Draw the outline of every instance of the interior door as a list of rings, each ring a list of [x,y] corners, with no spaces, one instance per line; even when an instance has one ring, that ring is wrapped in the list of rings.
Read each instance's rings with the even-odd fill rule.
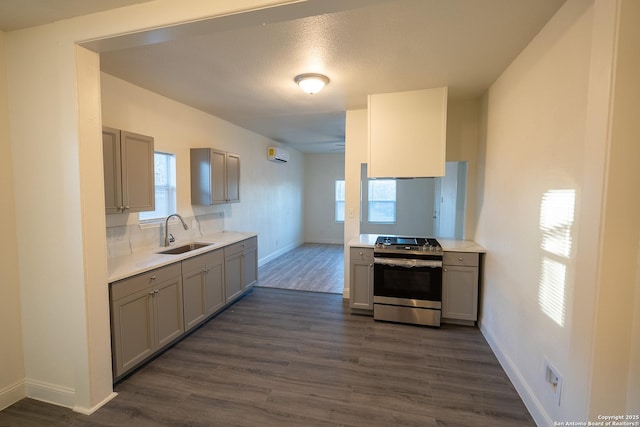
[[[456,202],[458,190],[458,163],[454,162],[447,162],[445,176],[436,179],[435,203],[436,209],[436,217],[433,226],[437,237],[441,237],[453,239],[456,233]]]
[[[463,238],[464,220],[464,203],[465,195],[466,165],[462,162],[446,162],[446,172],[445,177],[435,178],[435,199],[434,226],[435,236],[443,238],[458,239]]]

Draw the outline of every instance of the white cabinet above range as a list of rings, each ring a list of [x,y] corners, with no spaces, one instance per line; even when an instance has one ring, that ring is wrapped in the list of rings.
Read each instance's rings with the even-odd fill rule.
[[[369,95],[368,102],[368,146],[369,150],[368,163],[368,177],[406,177],[433,177],[445,175],[447,107],[447,87],[432,89]]]

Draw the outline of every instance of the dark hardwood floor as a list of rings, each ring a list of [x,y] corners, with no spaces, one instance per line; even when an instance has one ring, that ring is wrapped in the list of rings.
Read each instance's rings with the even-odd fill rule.
[[[344,286],[344,245],[305,243],[273,260],[259,268],[259,278],[257,286],[263,287],[300,290],[318,292],[338,293],[342,294]]]
[[[367,316],[352,315],[341,295],[261,288],[255,290],[114,388],[120,395],[91,416],[85,416],[66,409],[26,399],[0,412],[0,426],[341,426],[534,426],[532,419],[477,328],[448,325],[436,328],[378,322]]]

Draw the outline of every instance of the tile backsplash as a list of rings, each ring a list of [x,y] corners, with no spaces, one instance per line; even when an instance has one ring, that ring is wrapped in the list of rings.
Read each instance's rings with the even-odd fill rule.
[[[135,253],[154,250],[164,245],[164,233],[165,225],[164,220],[162,223],[144,224],[134,224],[110,227],[106,228],[108,256],[110,258],[128,255]],[[176,243],[187,242],[200,239],[211,234],[224,231],[224,215],[219,212],[183,218],[189,228],[185,231],[178,218],[172,218],[169,222],[169,233],[174,236]]]

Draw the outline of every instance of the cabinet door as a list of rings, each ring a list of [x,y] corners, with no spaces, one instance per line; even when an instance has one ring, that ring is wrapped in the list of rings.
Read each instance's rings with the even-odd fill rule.
[[[350,308],[373,310],[373,251],[365,248],[352,248],[350,254],[350,261],[351,265],[350,272],[351,276],[350,281]]]
[[[452,319],[475,321],[477,320],[478,290],[478,267],[452,266],[444,266],[443,271],[443,296],[442,317]]]
[[[237,252],[227,256],[225,255],[225,278],[226,300],[227,303],[234,299],[242,293],[242,258],[243,252]]]
[[[211,150],[210,156],[211,168],[211,204],[226,203],[227,199],[226,194],[226,154],[227,153],[215,150]]]
[[[154,139],[150,137],[129,132],[121,131],[122,180],[124,209],[130,212],[151,211],[155,210],[154,162]]]
[[[154,302],[157,345],[157,349],[164,347],[180,336],[184,331],[183,307],[182,292],[182,278],[179,276],[171,280],[169,280],[154,286],[154,293],[153,298]]]
[[[257,281],[257,239],[255,238],[247,239],[244,243],[244,250],[242,260],[242,286],[243,290],[247,289],[254,285]]]
[[[112,302],[112,334],[115,377],[119,377],[151,355],[154,350],[153,309],[152,300],[153,290],[149,288],[134,293]]]
[[[353,263],[351,268],[352,282],[353,280],[352,294],[350,297],[350,304],[352,308],[367,309],[373,309],[372,292],[373,294],[372,283],[373,271],[373,266],[368,264],[357,264]]]
[[[184,311],[184,320],[185,330],[189,330],[203,321],[206,315],[205,308],[205,286],[207,277],[205,268],[199,270],[189,272],[183,275],[182,279]]]
[[[208,316],[214,313],[225,305],[225,301],[224,264],[222,260],[220,262],[207,268],[205,273],[206,287],[205,315]]]
[[[226,202],[240,202],[240,157],[234,154],[228,153],[226,160]]]
[[[105,205],[107,214],[120,213],[123,207],[122,194],[122,185],[120,131],[116,129],[104,127],[102,132],[103,146],[104,187],[105,191]]]

